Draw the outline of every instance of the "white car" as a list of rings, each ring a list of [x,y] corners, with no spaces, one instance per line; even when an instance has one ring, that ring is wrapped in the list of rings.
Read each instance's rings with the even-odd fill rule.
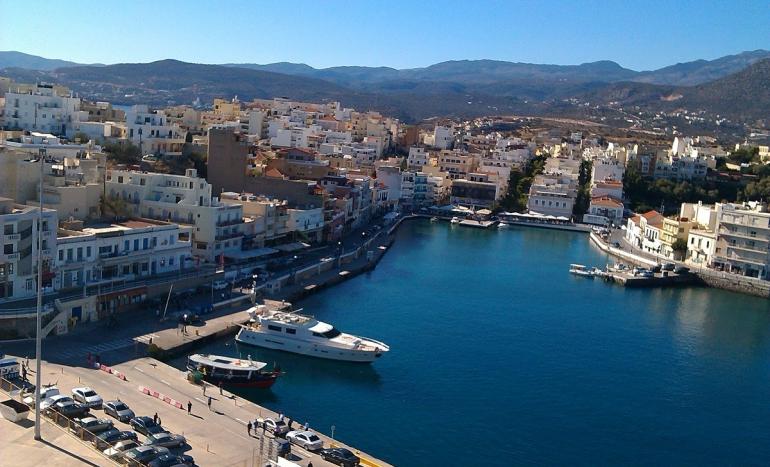
[[[323,448],[323,441],[314,433],[310,431],[302,431],[296,430],[288,432],[285,438],[291,442],[291,443],[302,447],[309,451],[316,451]]]
[[[43,406],[42,402],[49,398],[56,395],[60,395],[59,389],[55,386],[49,386],[41,388],[41,407]],[[35,402],[35,395],[34,391],[29,395],[25,397],[22,402],[30,406],[34,406]]]
[[[45,410],[53,406],[58,402],[63,401],[74,401],[71,397],[61,394],[56,394],[41,401],[40,409]]]
[[[265,431],[271,432],[278,436],[283,435],[289,431],[288,425],[282,420],[275,420],[271,418],[264,419],[257,419],[257,427],[264,427]]]
[[[134,440],[123,440],[125,441],[120,441],[113,446],[104,450],[103,453],[110,458],[114,459],[122,457],[123,452],[127,451],[140,446],[138,442]]]
[[[82,387],[72,389],[73,399],[89,407],[98,409],[102,407],[103,403],[102,397],[97,394],[94,390],[89,387]]]

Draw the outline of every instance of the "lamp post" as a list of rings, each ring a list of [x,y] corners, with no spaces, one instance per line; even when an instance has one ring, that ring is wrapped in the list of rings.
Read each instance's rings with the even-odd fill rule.
[[[41,350],[42,338],[42,241],[43,231],[42,227],[43,221],[43,187],[44,165],[46,150],[42,147],[39,151],[40,174],[39,187],[39,205],[37,233],[38,233],[37,244],[38,253],[37,266],[37,293],[36,326],[36,362],[35,393],[35,422],[34,439],[41,440],[41,433],[40,429],[41,421],[40,413],[41,395],[41,362],[42,354]]]

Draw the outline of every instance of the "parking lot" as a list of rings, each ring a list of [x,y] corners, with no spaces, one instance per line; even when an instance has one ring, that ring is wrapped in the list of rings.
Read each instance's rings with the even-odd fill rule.
[[[239,466],[266,465],[266,456],[272,435],[268,433],[262,439],[262,430],[256,430],[257,435],[247,433],[247,422],[260,418],[279,417],[274,413],[223,391],[221,395],[218,388],[209,386],[204,397],[202,387],[188,382],[182,372],[152,359],[143,358],[116,365],[114,375],[101,370],[43,363],[42,384],[56,384],[62,394],[70,395],[71,388],[89,386],[101,396],[104,401],[118,399],[124,402],[139,416],[153,417],[157,412],[162,427],[170,432],[184,436],[186,440],[185,447],[170,449],[174,453],[193,456],[196,465]],[[109,461],[79,442],[75,436],[65,436],[74,453],[93,465],[112,465]],[[313,466],[333,465],[299,446],[291,445],[291,453],[285,457],[296,465],[307,466],[311,461]],[[21,443],[39,449],[39,443],[27,442],[33,438],[31,426],[25,436],[17,435]],[[65,435],[59,430],[52,430],[49,425],[43,432],[58,439]],[[131,430],[130,424],[111,419],[118,430]],[[102,409],[93,409],[90,414],[100,419],[106,416]],[[319,434],[325,447],[329,447],[333,440]],[[4,433],[9,422],[0,419],[0,433]],[[375,465],[387,465],[364,454]],[[140,434],[137,438],[141,444],[146,438]],[[209,395],[212,399],[211,409],[207,406]],[[187,411],[188,402],[192,405],[189,415]],[[34,465],[23,462],[13,465]],[[153,397],[155,392],[162,397]],[[302,414],[294,414],[298,419]]]

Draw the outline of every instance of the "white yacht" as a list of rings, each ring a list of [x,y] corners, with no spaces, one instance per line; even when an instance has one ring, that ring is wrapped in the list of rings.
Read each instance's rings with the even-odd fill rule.
[[[328,359],[356,362],[371,362],[389,351],[389,346],[376,340],[355,336],[341,332],[329,324],[318,320],[312,317],[294,312],[280,311],[269,311],[262,305],[248,310],[252,317],[248,324],[242,325],[235,339],[240,343]]]

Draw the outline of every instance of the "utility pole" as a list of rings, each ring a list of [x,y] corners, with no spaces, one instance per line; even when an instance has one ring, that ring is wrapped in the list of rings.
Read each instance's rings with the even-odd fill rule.
[[[34,438],[37,440],[42,440],[40,428],[41,422],[40,410],[41,400],[41,362],[42,354],[41,350],[42,330],[42,252],[43,220],[43,187],[44,165],[46,150],[42,147],[39,151],[40,172],[38,226],[37,230],[38,235],[37,244],[38,253],[37,266],[37,290],[36,337],[36,367],[35,400],[35,423]]]

